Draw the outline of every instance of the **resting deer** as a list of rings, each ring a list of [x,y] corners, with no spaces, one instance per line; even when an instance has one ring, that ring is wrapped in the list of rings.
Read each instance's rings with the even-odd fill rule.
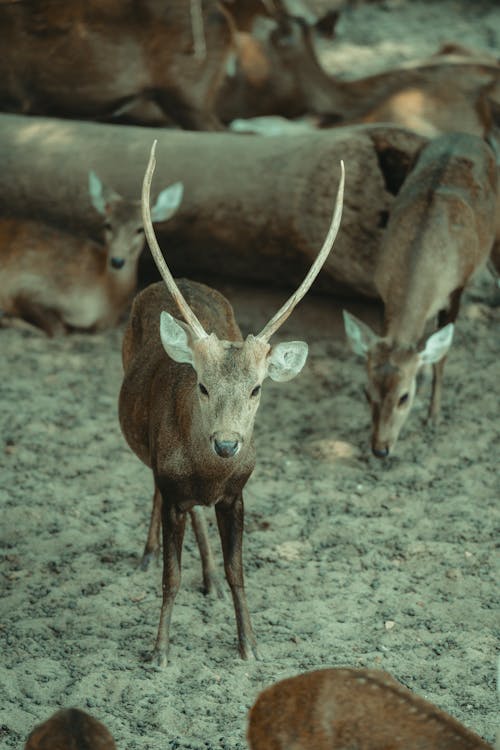
[[[439,415],[444,362],[451,343],[462,291],[473,273],[488,257],[494,240],[495,226],[496,175],[494,154],[483,140],[473,135],[456,133],[438,138],[423,149],[394,202],[375,271],[375,285],[384,304],[384,335],[380,338],[367,325],[344,311],[345,329],[351,349],[367,359],[368,382],[367,395],[372,411],[372,449],[375,456],[383,458],[389,455],[408,416],[414,399],[417,373],[425,364],[432,364],[434,373],[429,416],[435,423]],[[438,315],[438,331],[426,338],[426,327]]]
[[[42,223],[18,218],[0,218],[0,309],[4,315],[23,319],[41,328],[50,336],[72,329],[95,331],[115,325],[129,303],[137,285],[137,264],[144,242],[140,201],[128,200],[103,185],[95,173],[89,172],[89,191],[92,204],[101,216],[104,235],[104,246],[89,239],[83,239]],[[182,198],[182,184],[176,183],[161,192],[152,211],[153,221],[166,221],[175,212]]]
[[[456,130],[458,122],[460,130],[483,136],[491,131],[500,94],[500,67],[497,60],[482,55],[442,54],[431,59],[412,62],[366,77],[348,80],[326,73],[316,52],[314,27],[297,18],[283,17],[272,19],[261,19],[251,35],[243,34],[236,38],[239,60],[236,74],[226,80],[218,95],[217,110],[223,121],[269,115],[296,117],[308,114],[318,116],[323,125],[348,125],[362,123],[390,122],[432,138]]]
[[[119,415],[121,427],[128,444],[141,460],[152,469],[154,481],[153,513],[145,553],[145,563],[158,547],[160,514],[163,533],[163,596],[154,660],[160,667],[167,663],[171,614],[181,578],[181,553],[187,512],[191,517],[201,554],[205,587],[209,590],[213,582],[213,567],[201,509],[195,506],[214,506],[221,540],[226,576],[234,602],[240,656],[246,659],[257,655],[256,641],[251,624],[244,587],[242,558],[243,506],[243,489],[255,466],[255,451],[252,434],[263,381],[267,376],[276,381],[289,381],[301,371],[307,356],[308,344],[298,341],[270,345],[269,341],[308,290],[330,251],[339,228],[343,196],[343,168],[332,222],[322,249],[301,285],[258,335],[250,335],[243,340],[229,302],[220,294],[207,286],[187,280],[175,282],[164,260],[154,234],[149,213],[149,191],[155,164],[153,147],[143,186],[143,216],[147,240],[164,281],[148,287],[135,298],[123,342],[124,378],[119,399]]]
[[[493,750],[492,746],[439,708],[411,692],[385,672],[367,669],[331,668],[301,674],[279,682],[263,691],[258,697],[249,714],[248,739],[250,750],[358,750]]]
[[[35,727],[26,741],[25,750],[117,750],[113,737],[105,726],[87,713],[75,708],[59,710],[42,724]]]

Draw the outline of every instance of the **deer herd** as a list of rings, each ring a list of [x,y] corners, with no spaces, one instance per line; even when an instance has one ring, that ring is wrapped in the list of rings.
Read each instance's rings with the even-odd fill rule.
[[[136,16],[118,2],[78,1],[68,6],[49,3],[0,2],[0,107],[3,111],[162,125],[172,124],[194,130],[221,130],[234,118],[267,114],[315,116],[317,124],[388,122],[415,130],[426,138],[393,202],[379,251],[373,282],[385,310],[382,335],[344,310],[345,331],[350,348],[367,361],[366,395],[372,412],[372,452],[381,460],[391,454],[414,401],[418,372],[428,364],[434,368],[429,420],[439,418],[444,364],[452,342],[462,292],[476,271],[488,263],[499,273],[500,241],[497,122],[500,69],[497,61],[458,47],[442,50],[436,58],[356,81],[338,81],[324,71],[316,53],[315,35],[333,33],[337,12],[318,19],[300,0],[222,0],[161,2],[146,0]],[[68,227],[49,225],[37,216],[0,216],[0,322],[7,327],[20,319],[52,336],[73,331],[97,332],[120,324],[131,304],[122,342],[123,378],[119,398],[119,423],[129,447],[152,472],[154,485],[152,514],[141,567],[163,551],[162,603],[153,660],[157,666],[167,666],[172,612],[181,577],[181,556],[186,519],[189,514],[200,552],[205,590],[217,586],[203,507],[214,507],[227,580],[233,599],[240,657],[247,660],[259,656],[245,593],[242,552],[244,510],[243,490],[255,466],[254,423],[265,378],[283,383],[295,377],[305,365],[309,347],[302,341],[271,343],[272,338],[310,288],[333,246],[341,223],[344,192],[344,163],[330,165],[337,195],[327,236],[303,282],[260,332],[243,338],[228,299],[199,281],[173,280],[152,224],[167,222],[182,205],[184,186],[178,182],[160,190],[151,209],[150,194],[156,156],[153,144],[140,200],[126,198],[102,183],[89,159],[87,200],[99,217],[102,239],[75,236]],[[326,669],[281,681],[262,693],[249,714],[248,742],[251,750],[347,750],[487,748],[491,746],[442,711],[411,693],[387,674],[370,670]],[[105,726],[76,708],[60,711],[30,734],[25,750],[116,748]],[[162,278],[137,294],[139,258],[146,241]],[[349,163],[345,163],[346,187],[349,191]]]

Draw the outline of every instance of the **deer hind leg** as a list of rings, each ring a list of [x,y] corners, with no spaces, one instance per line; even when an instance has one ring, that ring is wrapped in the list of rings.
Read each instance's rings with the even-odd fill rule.
[[[141,570],[147,570],[153,557],[157,559],[159,555],[160,539],[160,531],[161,517],[162,501],[161,494],[155,484],[153,499],[153,504],[147,538],[142,558],[140,564]]]
[[[440,414],[441,403],[442,384],[446,355],[441,360],[433,365],[433,374],[431,399],[428,417],[430,422],[434,425],[438,423]],[[442,328],[448,324],[455,321],[458,315],[463,288],[458,288],[451,296],[450,305],[448,309],[440,312],[438,316],[438,328]]]
[[[225,593],[220,583],[216,570],[214,559],[209,540],[206,521],[203,509],[195,506],[190,512],[192,524],[200,554],[203,574],[203,589],[205,594],[210,594],[213,590],[219,598],[223,598]]]
[[[238,635],[239,651],[242,659],[258,658],[257,645],[250,618],[244,586],[243,573],[242,550],[243,522],[244,512],[243,499],[241,494],[232,501],[227,499],[216,504],[216,516],[221,540],[226,576],[233,598]]]
[[[181,578],[181,559],[186,517],[185,513],[179,511],[162,497],[163,564],[162,591],[162,603],[157,637],[152,659],[153,663],[162,668],[167,665],[170,639],[170,626],[174,602],[180,586]]]

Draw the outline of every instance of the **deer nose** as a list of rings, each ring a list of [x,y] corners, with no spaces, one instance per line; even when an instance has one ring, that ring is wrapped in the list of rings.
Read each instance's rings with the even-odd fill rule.
[[[389,449],[388,447],[378,448],[379,447],[372,446],[372,451],[374,455],[378,458],[386,458],[389,454]]]
[[[124,266],[125,260],[122,258],[112,257],[111,260],[111,266],[116,269],[120,269]]]
[[[234,456],[237,452],[239,448],[239,441],[220,441],[216,439],[214,441],[214,447],[215,451],[220,457],[227,458]]]

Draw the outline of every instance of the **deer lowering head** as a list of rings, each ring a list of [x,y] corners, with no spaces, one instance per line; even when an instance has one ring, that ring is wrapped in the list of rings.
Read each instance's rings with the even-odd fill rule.
[[[424,365],[434,365],[442,361],[451,346],[453,336],[454,324],[450,323],[427,338],[422,347],[398,345],[388,337],[378,337],[370,327],[344,310],[344,322],[348,341],[353,352],[365,358],[367,366],[368,382],[365,392],[372,414],[372,453],[379,458],[386,458],[394,448],[400,432],[411,410],[416,390],[417,374]]]
[[[101,216],[109,269],[117,272],[124,269],[124,273],[136,267],[139,256],[144,246],[145,239],[142,221],[141,200],[127,200],[112,189],[103,184],[95,172],[90,170],[88,187],[92,205]],[[157,222],[167,221],[176,211],[182,201],[183,187],[181,183],[176,183],[161,191],[151,212],[152,221]]]
[[[255,415],[259,404],[262,383],[266,377],[281,382],[291,380],[301,371],[307,358],[308,346],[303,341],[281,342],[272,347],[269,341],[306,293],[316,277],[333,245],[340,223],[342,209],[344,178],[344,167],[341,161],[341,178],[333,218],[322,248],[301,285],[267,324],[258,335],[249,334],[244,341],[219,339],[213,331],[206,331],[186,301],[168,269],[154,234],[149,207],[150,186],[155,166],[155,141],[144,180],[142,200],[144,228],[152,254],[170,293],[174,299],[184,320],[174,317],[168,311],[161,312],[160,335],[164,349],[173,361],[192,365],[197,377],[197,391],[202,439],[210,442],[212,449],[219,457],[228,458],[236,456],[243,445],[251,439]]]

